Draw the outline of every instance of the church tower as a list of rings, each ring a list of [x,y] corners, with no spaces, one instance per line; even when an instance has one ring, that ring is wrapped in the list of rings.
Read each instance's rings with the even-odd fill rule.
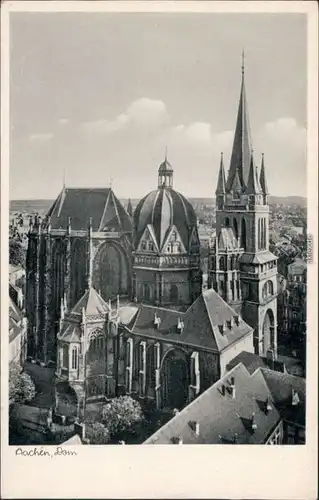
[[[277,271],[276,256],[269,251],[269,216],[268,193],[264,156],[262,155],[261,168],[259,173],[255,162],[250,133],[245,84],[244,59],[242,65],[242,80],[236,126],[228,176],[226,181],[222,157],[218,178],[216,193],[216,242],[210,261],[210,284],[232,307],[241,312],[243,319],[254,328],[254,342],[255,352],[260,355],[276,355],[277,347]]]

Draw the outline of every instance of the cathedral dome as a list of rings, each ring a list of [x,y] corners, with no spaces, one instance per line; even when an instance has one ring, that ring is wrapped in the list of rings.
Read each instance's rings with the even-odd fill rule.
[[[137,250],[146,230],[154,241],[157,251],[166,253],[165,248],[173,233],[175,241],[180,241],[181,253],[188,253],[193,243],[197,245],[199,244],[197,232],[197,218],[193,207],[189,201],[182,195],[173,189],[172,185],[173,175],[173,169],[169,162],[165,159],[158,169],[158,189],[152,191],[139,201],[134,213],[135,247]]]

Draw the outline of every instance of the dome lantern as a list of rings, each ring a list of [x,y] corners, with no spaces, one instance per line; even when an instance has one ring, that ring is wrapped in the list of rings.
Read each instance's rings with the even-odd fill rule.
[[[166,147],[164,163],[163,161],[159,167],[158,172],[158,188],[164,187],[173,188],[173,169],[170,163],[168,162],[167,157],[167,149]]]

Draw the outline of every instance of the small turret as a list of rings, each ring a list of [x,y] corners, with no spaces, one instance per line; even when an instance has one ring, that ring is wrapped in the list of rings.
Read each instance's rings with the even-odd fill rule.
[[[263,196],[263,202],[265,205],[268,204],[268,197],[269,193],[268,188],[266,177],[264,161],[264,153],[262,153],[261,171],[260,174],[260,184]]]
[[[257,172],[256,167],[254,162],[253,151],[252,149],[251,154],[251,156],[249,173],[247,185],[245,192],[245,194],[249,195],[250,201],[251,203],[255,204],[257,200],[257,196],[261,194],[261,188],[260,190],[259,180],[257,176]]]
[[[216,193],[216,200],[218,209],[222,209],[225,201],[226,187],[226,183],[224,166],[223,157],[223,153],[221,153],[220,168],[219,167],[218,181],[216,190],[215,195]]]
[[[127,208],[127,212],[131,218],[133,215],[133,209],[131,201],[131,199],[128,200]]]

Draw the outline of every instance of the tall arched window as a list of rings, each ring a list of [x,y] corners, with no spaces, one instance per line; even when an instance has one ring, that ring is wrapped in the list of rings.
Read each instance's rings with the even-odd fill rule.
[[[178,300],[178,286],[174,284],[173,283],[170,287],[170,301],[176,303]]]
[[[246,222],[244,218],[242,219],[241,230],[241,247],[245,249],[243,250],[246,250]]]
[[[230,225],[230,221],[229,217],[226,217],[225,220],[225,227],[229,227]]]
[[[260,250],[262,246],[261,243],[261,219],[259,219],[258,222],[258,249]]]
[[[264,219],[264,249],[268,248],[267,247],[267,222],[265,217]]]
[[[78,351],[76,346],[73,346],[72,351],[72,359],[71,366],[72,370],[76,370],[78,365]]]
[[[265,218],[261,219],[261,249],[264,249],[264,219]]]
[[[144,283],[143,286],[143,297],[145,301],[150,301],[150,297],[151,295],[150,290],[150,286],[148,284]]]
[[[237,240],[238,238],[238,227],[237,220],[235,217],[233,220],[234,233]]]

